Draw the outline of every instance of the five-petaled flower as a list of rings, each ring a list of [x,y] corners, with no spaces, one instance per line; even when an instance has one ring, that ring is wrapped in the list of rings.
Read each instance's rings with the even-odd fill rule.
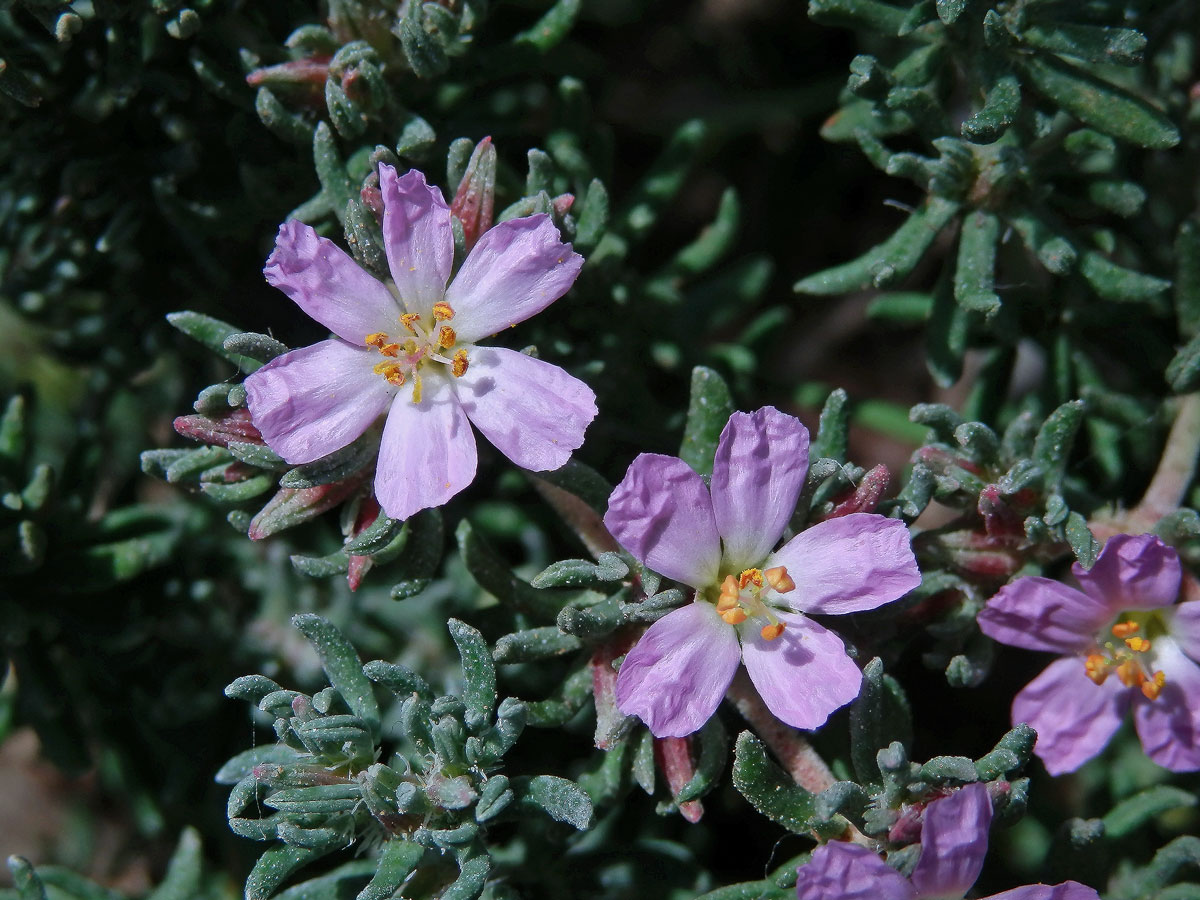
[[[982,870],[988,842],[988,832],[993,812],[985,785],[976,783],[927,805],[921,832],[921,854],[908,879],[864,846],[834,841],[814,850],[810,862],[798,868],[797,900],[962,900]],[[1096,890],[1076,882],[1069,881],[1053,886],[1042,884],[1024,886],[990,896],[987,900],[1100,900]]]
[[[285,292],[305,313],[334,332],[334,338],[281,355],[245,380],[249,410],[267,445],[292,465],[312,462],[350,444],[386,412],[374,485],[376,497],[389,517],[403,520],[422,509],[443,504],[473,481],[477,459],[470,421],[508,458],[523,468],[542,472],[560,467],[582,443],[585,429],[597,413],[592,389],[553,364],[508,349],[476,346],[477,341],[527,319],[563,295],[572,286],[584,260],[562,241],[549,216],[539,215],[502,222],[482,235],[451,282],[454,244],[450,210],[439,192],[415,169],[400,177],[391,166],[380,165],[384,247],[393,281],[384,284],[363,270],[340,248],[297,220],[283,223],[264,271],[269,283]]]
[[[1052,775],[1072,771],[1101,751],[1119,727],[1131,703],[1137,730],[1148,757],[1171,771],[1200,770],[1200,601],[1178,603],[1182,571],[1176,551],[1152,535],[1117,535],[1109,539],[1090,571],[1075,564],[1072,569],[1082,591],[1043,577],[1020,577],[991,598],[977,617],[982,631],[1000,643],[1062,654],[1016,696],[1012,709],[1013,722],[1027,722],[1039,733],[1035,750]]]
[[[651,569],[697,590],[694,601],[652,624],[620,666],[615,691],[620,711],[640,717],[657,737],[681,737],[697,731],[715,711],[742,661],[771,713],[792,726],[813,730],[860,692],[861,674],[838,637],[803,614],[840,614],[873,609],[897,599],[919,584],[920,578],[905,524],[880,515],[856,513],[824,521],[803,531],[772,553],[795,509],[808,467],[809,434],[800,421],[768,406],[752,414],[734,413],[719,438],[710,486],[680,458],[654,454],[639,455],[610,498],[604,522],[617,541]]]

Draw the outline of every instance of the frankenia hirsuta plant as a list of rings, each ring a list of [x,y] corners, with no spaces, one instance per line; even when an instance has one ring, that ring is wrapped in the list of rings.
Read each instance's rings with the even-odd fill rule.
[[[797,869],[797,900],[962,900],[981,872],[988,847],[988,832],[993,813],[986,786],[976,783],[927,805],[921,832],[921,851],[916,866],[907,878],[864,846],[836,841],[815,849],[810,862]],[[1028,885],[993,895],[985,900],[1100,900],[1096,890],[1076,882],[1069,881],[1056,885]]]
[[[584,261],[560,236],[547,214],[503,221],[482,235],[451,281],[454,245],[450,211],[441,194],[416,169],[400,177],[390,165],[379,166],[384,211],[382,229],[391,282],[383,283],[359,267],[347,253],[300,221],[284,222],[264,271],[269,283],[280,289],[308,315],[331,330],[335,337],[279,356],[245,379],[248,408],[267,445],[291,465],[313,462],[351,443],[386,413],[374,482],[375,495],[387,516],[403,520],[422,509],[441,505],[472,483],[478,458],[471,422],[513,463],[536,472],[557,469],[577,450],[597,410],[592,389],[557,366],[505,348],[479,346],[476,342],[526,320],[563,295],[572,285]]]
[[[898,599],[919,584],[920,577],[905,523],[876,514],[856,513],[823,521],[803,531],[773,552],[794,511],[808,468],[809,435],[800,420],[767,406],[751,414],[734,413],[719,437],[710,487],[681,458],[647,453],[637,457],[612,495],[603,521],[615,538],[645,566],[696,590],[694,601],[653,623],[622,662],[615,688],[618,707],[624,714],[639,716],[656,737],[681,737],[699,730],[716,709],[742,661],[770,712],[791,726],[813,730],[858,695],[862,675],[838,636],[807,617],[807,613],[838,614],[869,610]]]
[[[1136,729],[1149,758],[1171,771],[1200,770],[1200,602],[1177,603],[1183,571],[1176,551],[1152,535],[1116,535],[1108,540],[1090,571],[1076,563],[1072,569],[1081,591],[1044,577],[1019,577],[992,597],[977,617],[982,631],[999,642],[1062,655],[1014,697],[1012,721],[1029,723],[1038,733],[1035,751],[1052,775],[1073,771],[1103,750],[1132,705]]]

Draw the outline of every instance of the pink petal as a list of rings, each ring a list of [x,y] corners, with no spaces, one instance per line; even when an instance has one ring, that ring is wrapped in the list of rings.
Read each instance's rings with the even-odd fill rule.
[[[700,729],[716,710],[737,669],[740,653],[735,630],[721,619],[711,603],[697,601],[674,611],[652,624],[636,645],[626,656],[617,675],[616,696],[621,713],[639,716],[656,737],[684,737]]]
[[[761,634],[762,620],[751,619],[739,626],[744,664],[753,683],[770,711],[783,722],[797,728],[815,730],[825,723],[831,713],[855,699],[861,687],[861,672],[847,655],[842,641],[837,635],[802,615],[775,611],[775,615],[787,626],[777,638],[767,641]]]
[[[404,305],[409,312],[427,315],[433,304],[441,300],[452,269],[454,247],[449,208],[438,190],[429,186],[421,172],[413,169],[399,178],[391,166],[382,163],[379,167],[380,187],[384,204],[383,231],[385,250],[392,276]]]
[[[1134,716],[1136,728],[1146,754],[1157,764],[1172,771],[1180,772],[1200,770],[1200,667],[1185,655],[1176,643],[1167,636],[1154,640],[1154,665],[1166,675],[1166,681],[1158,697],[1153,702],[1137,691],[1133,692]]]
[[[1200,601],[1188,601],[1163,611],[1168,633],[1178,644],[1184,653],[1195,661],[1200,661]]]
[[[740,570],[760,565],[773,548],[790,520],[805,479],[808,463],[809,433],[800,421],[771,407],[764,407],[751,414],[734,412],[720,435],[711,480],[712,503],[718,530],[723,538],[723,556],[728,569]]]
[[[907,527],[899,520],[868,513],[855,513],[819,523],[801,532],[768,559],[766,567],[784,565],[797,586],[793,591],[780,595],[782,602],[799,611],[826,614],[841,614],[873,609],[898,599],[920,584],[921,578],[913,552]]]
[[[814,849],[810,862],[797,869],[797,900],[918,900],[917,889],[898,872],[869,850],[859,845],[840,842],[832,842]]]
[[[413,403],[407,390],[403,390],[392,405],[383,434],[375,482],[376,496],[385,513],[393,519],[405,520],[420,510],[441,505],[468,486],[474,478],[477,460],[475,441],[467,417],[449,390],[427,383],[425,396],[420,404]]]
[[[269,284],[280,289],[308,315],[351,344],[361,347],[368,333],[392,330],[400,311],[396,301],[386,287],[363,269],[346,253],[330,240],[320,237],[311,227],[296,220],[289,220],[280,226],[274,250],[267,261],[264,273]]]
[[[597,413],[594,393],[587,385],[553,364],[505,348],[477,347],[469,351],[467,372],[453,384],[465,412],[478,429],[514,463],[532,471],[559,469],[583,443],[585,430]]]
[[[446,292],[446,298],[455,312],[453,323],[461,342],[471,343],[519,323],[539,312],[567,292],[574,282],[583,264],[583,258],[560,240],[559,234],[548,215],[541,214],[500,223],[483,234],[464,262]]]
[[[246,378],[247,403],[254,423],[268,446],[289,463],[295,465],[309,463],[346,446],[358,437],[389,407],[394,391],[387,381],[372,371],[374,355],[365,348],[354,347],[337,338],[282,354]]]
[[[1120,534],[1108,539],[1091,570],[1084,570],[1076,563],[1071,569],[1085,592],[1105,602],[1113,615],[1128,608],[1150,609],[1172,605],[1178,596],[1181,579],[1181,566],[1176,551],[1151,534],[1130,535]]]
[[[992,896],[984,900],[1100,900],[1099,893],[1094,889],[1074,881],[1068,881],[1060,884],[1051,886],[1042,884],[1019,887]]]
[[[1066,657],[1053,662],[1016,695],[1012,707],[1013,724],[1024,722],[1035,728],[1038,735],[1035,751],[1052,776],[1073,771],[1100,752],[1119,727],[1129,702],[1129,691],[1112,675],[1101,686],[1094,683],[1087,677],[1082,657]]]
[[[983,633],[999,642],[1028,649],[1071,654],[1087,650],[1093,645],[1096,635],[1112,618],[1113,612],[1103,600],[1047,578],[1031,576],[1016,579],[989,599],[976,618]]]
[[[633,556],[656,572],[693,587],[704,588],[716,583],[720,558],[720,539],[715,525],[709,493],[701,477],[679,458],[656,454],[641,454],[631,464],[624,478],[611,495],[604,519],[605,527]]]
[[[982,869],[988,846],[988,834],[993,812],[987,789],[982,783],[968,784],[952,795],[935,801],[926,808],[921,834],[921,854],[910,878],[922,897],[963,897],[974,883]]]

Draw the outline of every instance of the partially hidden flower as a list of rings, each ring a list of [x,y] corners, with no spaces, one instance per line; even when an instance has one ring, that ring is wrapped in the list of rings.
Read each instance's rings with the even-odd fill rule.
[[[441,194],[415,169],[400,177],[390,165],[379,166],[384,246],[392,280],[384,284],[358,266],[348,254],[301,222],[284,222],[264,271],[268,282],[288,295],[305,313],[334,332],[334,338],[281,355],[246,378],[247,403],[266,444],[290,464],[310,463],[350,444],[386,413],[373,491],[387,516],[404,520],[419,510],[443,504],[473,481],[477,460],[471,422],[513,463],[536,472],[560,468],[582,443],[585,429],[597,413],[592,389],[553,364],[508,349],[479,346],[476,342],[525,320],[563,295],[572,286],[584,260],[563,242],[547,214],[504,221],[483,234],[451,281],[454,243],[450,211]]]
[[[977,616],[982,632],[1002,643],[1062,655],[1017,694],[1012,705],[1012,721],[1029,723],[1038,733],[1035,751],[1052,775],[1073,771],[1104,748],[1132,706],[1136,728],[1148,757],[1172,771],[1200,770],[1200,601],[1177,603],[1183,573],[1177,553],[1153,535],[1116,535],[1108,540],[1090,571],[1075,563],[1072,570],[1081,590],[1044,577],[1020,577],[993,596]]]
[[[910,877],[905,877],[864,846],[836,841],[815,849],[810,862],[798,868],[797,900],[961,900],[980,874],[986,856],[992,809],[986,786],[977,782],[927,805],[922,826],[920,856]],[[1069,881],[1056,885],[1029,885],[998,893],[984,900],[1100,900],[1097,891],[1077,882]]]
[[[639,716],[656,737],[682,737],[697,731],[715,711],[742,661],[769,711],[788,725],[813,730],[860,692],[861,674],[839,637],[804,614],[841,614],[873,609],[895,600],[919,584],[920,577],[905,523],[874,514],[855,513],[816,523],[773,552],[794,511],[808,466],[809,434],[800,421],[769,406],[750,414],[734,412],[719,438],[710,487],[681,458],[647,453],[636,458],[611,496],[604,521],[612,536],[649,568],[696,590],[694,601],[653,623],[622,662],[616,684],[617,703],[623,714]]]

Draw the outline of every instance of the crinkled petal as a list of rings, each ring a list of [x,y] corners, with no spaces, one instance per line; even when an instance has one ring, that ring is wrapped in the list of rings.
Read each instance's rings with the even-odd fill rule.
[[[1054,886],[1041,884],[1020,887],[993,895],[983,900],[1100,900],[1099,894],[1095,889],[1074,881],[1068,881]]]
[[[988,833],[993,811],[986,787],[980,782],[966,786],[949,796],[935,801],[926,808],[921,834],[921,854],[910,878],[922,897],[963,897],[978,877],[982,869],[988,846]]]
[[[615,691],[618,707],[623,714],[638,716],[656,737],[684,737],[700,729],[716,710],[738,667],[740,652],[735,630],[721,619],[711,603],[697,601],[670,613],[653,623],[625,658],[617,675]]]
[[[786,628],[777,638],[767,641],[761,634],[762,620],[750,618],[738,627],[742,638],[742,653],[747,672],[766,705],[777,718],[793,727],[814,730],[823,725],[831,713],[855,699],[861,687],[861,672],[846,653],[843,642],[836,634],[800,614],[773,611]]]
[[[797,900],[918,900],[917,890],[906,878],[865,847],[843,842],[830,842],[813,851],[810,861],[797,870]]]
[[[336,338],[285,353],[245,378],[248,407],[253,421],[269,447],[290,464],[297,465],[311,462],[346,446],[362,434],[389,407],[394,391],[387,381],[372,371],[372,353],[365,348],[356,348]]]
[[[712,503],[718,530],[723,538],[725,567],[740,570],[759,565],[775,546],[794,512],[797,499],[804,484],[808,464],[809,436],[807,429],[799,420],[772,407],[764,407],[751,414],[734,412],[720,435],[711,478]]]
[[[1154,641],[1154,666],[1165,674],[1166,680],[1158,697],[1151,702],[1139,692],[1133,692],[1135,724],[1145,752],[1155,763],[1172,771],[1180,772],[1200,769],[1200,666],[1186,656],[1175,641],[1168,637],[1160,637]]]
[[[1076,562],[1072,571],[1085,592],[1106,602],[1114,615],[1125,608],[1150,609],[1172,605],[1178,596],[1181,579],[1181,566],[1176,551],[1152,534],[1131,535],[1121,534],[1109,538],[1091,569],[1085,571]]]
[[[400,311],[388,288],[364,270],[346,253],[330,240],[320,237],[311,227],[296,220],[289,220],[280,226],[274,250],[268,259],[264,271],[268,283],[281,290],[309,316],[351,344],[363,347],[365,337],[373,332],[392,330]]]
[[[768,559],[766,567],[784,565],[797,586],[794,590],[778,596],[790,607],[805,612],[825,614],[840,614],[873,609],[898,599],[920,584],[921,577],[912,549],[908,530],[902,521],[871,513],[854,513],[819,523],[801,532]]]
[[[585,430],[597,413],[594,393],[586,384],[553,364],[504,348],[476,347],[469,350],[467,372],[453,384],[465,412],[478,429],[515,464],[534,471],[558,469],[583,442]]]
[[[1200,662],[1200,601],[1187,601],[1164,611],[1168,631],[1184,653],[1194,661]]]
[[[573,252],[570,244],[563,243],[551,219],[544,214],[501,222],[483,234],[464,262],[446,292],[446,298],[455,313],[453,324],[461,341],[471,343],[521,322],[542,310],[567,292],[574,282],[583,264],[583,257]]]
[[[428,185],[421,171],[411,170],[399,178],[391,165],[379,165],[380,187],[384,204],[383,229],[384,247],[392,277],[402,301],[408,311],[427,316],[433,304],[442,299],[452,268],[454,245],[449,208],[439,190]]]
[[[981,629],[986,635],[999,642],[1028,649],[1062,653],[1083,652],[1092,646],[1095,636],[1112,617],[1114,612],[1104,600],[1044,577],[1029,576],[1016,579],[990,598],[977,617]]]
[[[624,478],[610,497],[603,523],[617,541],[638,559],[656,572],[693,587],[703,588],[716,583],[720,558],[720,539],[715,525],[709,493],[701,477],[679,458],[656,454],[641,454],[631,464]]]
[[[1114,675],[1098,686],[1087,677],[1083,659],[1078,657],[1066,657],[1053,662],[1016,695],[1012,707],[1013,724],[1024,722],[1035,728],[1038,735],[1035,751],[1052,776],[1073,771],[1100,752],[1118,729],[1129,703],[1129,692]]]
[[[442,505],[470,484],[475,475],[477,459],[475,441],[468,419],[448,387],[431,384],[433,378],[427,378],[422,403],[413,403],[407,390],[403,390],[393,404],[384,429],[375,481],[376,497],[385,513],[393,519],[404,520],[423,509]]]

